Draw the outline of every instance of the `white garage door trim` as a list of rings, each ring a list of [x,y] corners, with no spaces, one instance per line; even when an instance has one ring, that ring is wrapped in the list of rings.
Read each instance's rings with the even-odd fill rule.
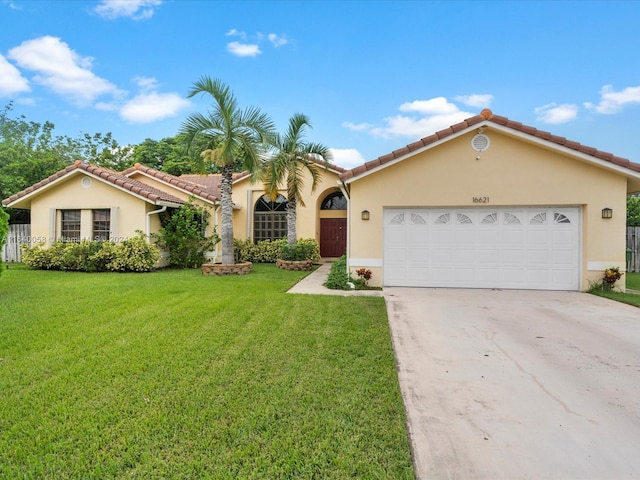
[[[480,207],[476,208],[384,208],[384,252],[383,281],[385,286],[395,286],[564,290],[580,290],[581,209],[577,207]]]

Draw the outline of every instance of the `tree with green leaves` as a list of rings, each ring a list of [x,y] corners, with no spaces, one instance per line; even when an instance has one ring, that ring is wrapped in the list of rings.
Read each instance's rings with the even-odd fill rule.
[[[311,191],[314,192],[321,178],[320,166],[328,167],[331,156],[329,149],[324,144],[307,142],[304,139],[306,129],[311,127],[309,120],[304,114],[297,113],[290,118],[288,128],[284,135],[278,134],[273,136],[272,141],[273,153],[267,162],[264,177],[265,193],[274,201],[278,195],[280,187],[284,182],[286,186],[287,198],[287,237],[288,245],[293,246],[297,241],[296,225],[297,221],[297,205],[305,206],[303,197],[304,181],[304,171],[309,172],[311,179]]]
[[[184,174],[194,173],[195,169],[192,159],[188,156],[183,135],[175,135],[177,136],[164,138],[158,141],[147,138],[141,143],[133,147],[133,163],[139,163],[152,168],[177,176]]]
[[[636,227],[640,227],[640,196],[629,196],[627,199],[627,226]]]
[[[14,118],[10,115],[13,107],[10,102],[0,113],[0,199],[6,198],[64,168],[77,160],[85,161],[117,170],[121,170],[133,164],[130,147],[120,147],[110,133],[90,135],[86,133],[74,138],[54,134],[55,125],[50,122],[41,123],[29,121],[23,116]],[[28,222],[28,215],[23,211],[10,209],[11,221],[20,222]]]
[[[196,149],[204,163],[213,163],[221,168],[221,220],[222,264],[234,264],[233,228],[232,177],[235,162],[240,159],[244,168],[250,172],[252,181],[259,179],[267,140],[273,131],[273,123],[268,116],[255,107],[240,108],[234,95],[228,86],[219,80],[205,76],[194,83],[188,94],[189,98],[199,95],[209,95],[213,100],[213,108],[205,114],[193,113],[182,123],[180,133],[184,134],[189,151]]]
[[[181,268],[198,268],[205,260],[206,253],[213,250],[219,239],[215,230],[211,236],[207,237],[206,232],[209,222],[210,215],[208,210],[194,203],[194,199],[192,196],[186,203],[179,208],[170,210],[161,215],[162,225],[160,232],[154,236],[158,239],[158,245],[169,252],[169,261],[171,265]]]

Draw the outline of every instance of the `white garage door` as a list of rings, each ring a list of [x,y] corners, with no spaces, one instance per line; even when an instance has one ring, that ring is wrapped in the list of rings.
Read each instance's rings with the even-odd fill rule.
[[[579,290],[580,266],[580,211],[578,207],[538,208],[509,207],[491,208],[484,207],[462,209],[402,208],[384,209],[384,285],[391,286],[536,289],[557,290]]]

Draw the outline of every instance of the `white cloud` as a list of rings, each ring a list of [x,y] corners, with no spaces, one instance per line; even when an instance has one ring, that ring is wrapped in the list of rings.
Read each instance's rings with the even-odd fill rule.
[[[405,137],[417,139],[430,135],[438,131],[460,122],[474,115],[473,113],[461,111],[458,111],[445,114],[441,114],[420,118],[404,116],[400,115],[386,118],[387,125],[382,127],[376,127],[369,130],[373,135],[384,138]]]
[[[128,17],[134,20],[139,20],[151,18],[153,16],[155,7],[162,5],[162,0],[101,0],[100,4],[94,8],[94,12],[106,19],[112,20],[121,17]]]
[[[445,97],[437,97],[427,100],[415,100],[417,101],[403,103],[399,108],[400,111],[418,112],[422,114],[437,115],[445,115],[457,112],[459,108],[454,104],[450,103]]]
[[[268,34],[268,38],[269,40],[276,48],[287,44],[288,43],[288,39],[286,37],[271,33],[272,34]]]
[[[343,126],[353,131],[365,131],[374,136],[386,139],[405,137],[412,139],[418,139],[430,135],[462,121],[475,115],[474,113],[464,111],[444,97],[435,97],[430,99],[407,102],[400,105],[399,110],[408,114],[391,116],[384,119],[385,125],[377,126],[366,123],[357,124],[350,122],[343,122]],[[464,97],[470,98],[475,96]]]
[[[234,28],[228,30],[225,36],[230,37],[238,37],[243,41],[235,41],[227,43],[227,51],[237,56],[244,57],[253,57],[262,54],[261,45],[268,41],[276,48],[289,44],[289,40],[286,36],[273,33],[265,34],[259,32],[249,35],[245,32]]]
[[[256,56],[262,53],[258,45],[256,44],[248,44],[237,42],[231,42],[227,44],[227,50],[231,53],[237,56],[244,57],[251,57]]]
[[[20,72],[15,66],[8,62],[4,56],[0,55],[0,96],[9,96],[23,92],[29,91],[30,89],[27,79],[22,76]]]
[[[350,169],[365,163],[365,158],[361,155],[359,151],[355,149],[339,149],[329,148],[332,156],[332,163],[341,167],[348,169]]]
[[[31,40],[26,41],[8,51],[8,56],[24,69],[35,71],[34,82],[44,85],[56,93],[69,98],[76,103],[82,105],[90,104],[98,97],[104,95],[113,95],[118,96],[124,94],[116,86],[107,80],[96,76],[91,70],[92,59],[88,57],[81,57],[58,37],[44,36]]]
[[[372,124],[366,123],[355,124],[351,122],[343,122],[342,125],[343,126],[350,130],[355,131],[363,131],[371,129],[373,126]]]
[[[604,85],[600,92],[600,101],[597,105],[589,102],[584,103],[587,108],[602,114],[612,114],[619,113],[627,104],[636,104],[640,103],[640,86],[633,87],[629,87],[617,92],[614,90],[612,85]]]
[[[577,117],[578,111],[578,106],[571,104],[564,104],[558,105],[554,103],[551,103],[534,109],[537,116],[538,121],[551,124],[562,124],[573,120]]]
[[[246,33],[238,30],[234,28],[230,30],[224,35],[229,36],[236,36],[241,38],[244,39],[246,38]]]
[[[179,112],[190,105],[190,102],[177,94],[173,93],[144,92],[127,101],[120,110],[120,116],[126,120],[135,123],[148,123],[175,116]]]
[[[134,82],[137,84],[141,91],[145,91],[146,92],[151,91],[155,91],[158,86],[158,82],[156,78],[150,77],[139,76],[134,78]]]
[[[472,107],[481,108],[485,108],[489,107],[494,98],[492,94],[472,94],[470,95],[458,96],[454,98],[456,100],[464,104]]]

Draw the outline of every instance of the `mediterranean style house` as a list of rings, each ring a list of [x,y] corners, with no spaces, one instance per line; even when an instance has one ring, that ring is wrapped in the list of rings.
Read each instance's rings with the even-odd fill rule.
[[[121,173],[79,161],[3,201],[6,207],[31,209],[31,242],[49,245],[58,239],[81,240],[110,240],[118,242],[136,235],[139,230],[148,236],[160,230],[160,214],[168,209],[180,207],[191,197],[199,205],[208,209],[211,216],[209,235],[220,220],[220,175],[185,175],[178,177],[138,164]],[[331,165],[320,169],[322,176],[320,183],[314,192],[308,191],[305,200],[306,207],[298,206],[297,232],[299,238],[313,238],[319,242],[321,254],[326,257],[338,257],[344,254],[346,249],[346,201],[338,185],[338,176],[344,169]],[[264,185],[251,184],[248,173],[234,174],[233,190],[234,208],[234,235],[239,239],[274,240],[286,237],[287,227],[284,197],[280,194],[274,202],[264,195]],[[211,261],[215,261],[219,252],[210,252]]]
[[[640,191],[640,165],[497,115],[486,109],[475,116],[348,171],[334,165],[322,171],[322,180],[315,192],[306,192],[305,207],[298,207],[298,237],[318,240],[323,258],[347,254],[349,270],[370,269],[373,274],[370,285],[387,286],[585,290],[601,279],[605,268],[625,265],[626,197]],[[176,177],[139,164],[121,173],[78,162],[3,201],[3,206],[31,209],[32,236],[47,243],[56,238],[127,238],[140,229],[148,235],[160,229],[159,212],[179,206],[192,196],[212,213],[213,225],[219,221],[220,176],[188,175]],[[248,174],[236,174],[233,187],[235,237],[257,241],[282,238],[286,235],[285,199],[282,195],[273,202],[263,195],[263,185],[251,184]]]

